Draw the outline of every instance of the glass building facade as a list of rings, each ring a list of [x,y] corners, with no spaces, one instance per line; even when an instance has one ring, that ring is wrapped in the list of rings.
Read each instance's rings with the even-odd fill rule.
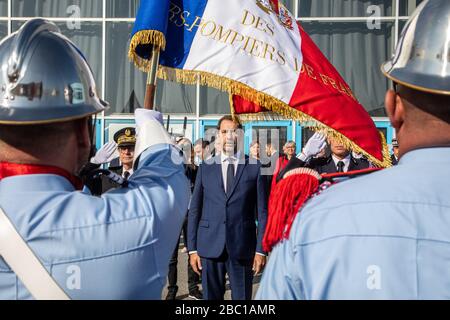
[[[0,0],[0,39],[17,30],[24,22],[33,17],[44,17],[55,22],[66,36],[72,40],[84,53],[94,73],[101,96],[111,104],[110,110],[98,116],[97,143],[101,144],[109,140],[117,129],[126,125],[133,125],[132,111],[143,104],[145,90],[146,74],[136,69],[127,57],[129,39],[140,0]],[[385,134],[389,143],[393,135],[384,111],[384,95],[390,84],[380,71],[380,65],[390,57],[406,20],[422,0],[283,0],[284,4],[297,18],[312,38],[345,79],[361,103],[374,119],[376,124]],[[192,140],[203,137],[206,129],[214,127],[221,116],[230,112],[227,94],[210,88],[177,84],[159,80],[156,99],[157,108],[171,117],[170,130],[181,134],[184,116],[188,118],[185,135]],[[258,134],[258,130],[279,128],[280,145],[289,140],[296,140],[298,150],[311,133],[294,121],[284,121],[245,123],[247,146]]]

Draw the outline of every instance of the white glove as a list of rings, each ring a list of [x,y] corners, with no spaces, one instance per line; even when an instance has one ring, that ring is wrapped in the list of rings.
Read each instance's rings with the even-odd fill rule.
[[[90,162],[94,164],[103,164],[107,163],[111,161],[115,158],[118,157],[117,149],[117,145],[115,141],[110,141],[104,145],[96,152],[95,156],[91,158]]]
[[[316,132],[308,141],[302,151],[300,155],[298,155],[298,158],[303,161],[307,161],[309,158],[314,156],[318,154],[326,145],[326,138],[322,133],[318,132]]]
[[[150,110],[141,108],[139,108],[135,110],[135,120],[137,128],[138,130],[146,121],[150,120],[154,120],[158,121],[162,126],[163,124],[163,117],[162,113],[154,110]]]
[[[135,155],[135,160],[147,149],[152,146],[158,144],[169,144],[173,145],[173,142],[170,136],[167,132],[163,125],[163,118],[162,113],[157,111],[140,108],[135,110],[136,134],[136,143],[134,157]]]

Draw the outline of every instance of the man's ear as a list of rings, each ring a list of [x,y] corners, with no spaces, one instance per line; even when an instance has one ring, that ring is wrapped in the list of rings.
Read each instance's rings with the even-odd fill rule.
[[[393,127],[398,131],[399,131],[403,124],[405,119],[405,108],[404,103],[401,98],[396,92],[392,90],[388,90],[386,94],[385,101],[385,106],[387,114]]]

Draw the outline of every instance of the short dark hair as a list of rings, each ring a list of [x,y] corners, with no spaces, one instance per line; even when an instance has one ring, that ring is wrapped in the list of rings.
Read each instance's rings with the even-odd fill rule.
[[[449,95],[430,93],[422,91],[416,90],[406,86],[400,85],[399,88],[399,92],[400,96],[408,101],[416,107],[421,110],[438,118],[447,123],[450,123],[450,97]]]
[[[240,122],[237,118],[232,116],[233,115],[226,115],[221,118],[220,119],[217,126],[217,129],[220,130],[221,123],[226,120],[231,121],[237,124],[238,129],[242,129],[243,128],[241,123]]]

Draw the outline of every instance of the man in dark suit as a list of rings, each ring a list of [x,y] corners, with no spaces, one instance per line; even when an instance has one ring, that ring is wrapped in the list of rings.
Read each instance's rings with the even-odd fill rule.
[[[223,116],[219,122],[218,127],[222,154],[204,162],[199,168],[188,216],[188,248],[190,256],[190,263],[195,271],[202,275],[202,283],[204,298],[210,300],[223,300],[225,291],[225,276],[227,272],[230,281],[232,300],[252,299],[252,283],[253,275],[259,273],[265,265],[266,259],[265,254],[262,249],[262,240],[265,229],[267,217],[267,204],[266,183],[260,171],[261,166],[258,160],[246,158],[243,152],[237,152],[238,138],[238,131],[242,127],[230,116]],[[255,222],[255,210],[257,214],[257,226]]]

